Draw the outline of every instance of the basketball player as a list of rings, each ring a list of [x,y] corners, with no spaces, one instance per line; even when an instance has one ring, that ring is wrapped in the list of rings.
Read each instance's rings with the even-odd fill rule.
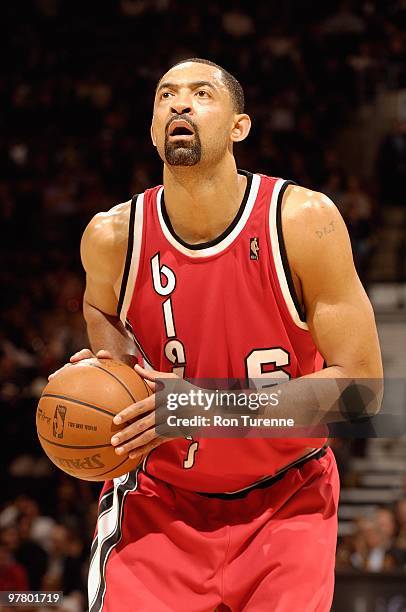
[[[93,354],[128,361],[137,350],[140,373],[151,383],[163,373],[188,378],[258,378],[275,375],[303,382],[301,406],[310,410],[305,383],[312,378],[380,378],[383,370],[372,309],[354,269],[348,234],[336,207],[326,196],[277,178],[237,170],[232,147],[247,137],[251,126],[240,84],[223,68],[204,60],[190,59],[173,66],[161,79],[156,90],[151,131],[152,141],[164,164],[163,187],[155,187],[93,218],[82,237],[82,257],[87,276],[84,311]],[[288,439],[162,439],[154,428],[154,397],[129,407],[118,416],[125,428],[111,440],[123,458],[142,449],[149,453],[140,470],[105,483],[100,500],[98,526],[92,547],[89,577],[89,611],[203,612],[213,610],[292,612],[329,612],[332,600],[337,523],[338,477],[333,455],[324,438]],[[73,362],[93,355],[87,348],[72,357]]]

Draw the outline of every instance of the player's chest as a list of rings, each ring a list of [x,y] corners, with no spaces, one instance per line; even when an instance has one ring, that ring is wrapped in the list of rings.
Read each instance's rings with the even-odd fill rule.
[[[170,252],[156,251],[144,264],[134,292],[134,298],[127,315],[137,340],[150,364],[155,368],[187,376],[205,376],[244,377],[248,374],[262,374],[264,362],[268,364],[267,370],[290,365],[289,342],[273,287],[270,269],[265,257],[251,257],[248,248],[248,258],[234,249],[215,259],[190,263]]]

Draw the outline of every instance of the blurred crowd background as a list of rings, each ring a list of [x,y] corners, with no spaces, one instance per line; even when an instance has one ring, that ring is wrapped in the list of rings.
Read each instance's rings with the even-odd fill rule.
[[[0,333],[0,407],[7,418],[3,423],[0,517],[0,589],[62,589],[67,596],[63,610],[85,610],[84,594],[89,546],[95,524],[98,487],[66,477],[51,466],[36,443],[34,410],[48,373],[61,366],[74,351],[88,345],[82,319],[81,304],[84,280],[79,258],[79,238],[90,217],[161,181],[161,165],[148,137],[155,83],[171,64],[186,57],[205,57],[223,65],[241,81],[246,94],[246,106],[255,126],[248,140],[235,149],[240,168],[291,179],[327,194],[337,203],[348,225],[359,274],[371,295],[381,296],[389,286],[394,296],[390,306],[399,318],[405,309],[406,251],[406,97],[405,38],[406,4],[405,0],[313,2],[258,0],[254,3],[206,0],[187,3],[177,0],[104,0],[98,3],[61,0],[16,1],[2,5],[4,51],[0,56],[0,217],[2,229],[0,278],[3,284]],[[337,570],[382,573],[406,572],[406,475],[399,466],[406,461],[406,449],[400,442],[374,448],[371,459],[371,441],[335,440],[334,445],[344,487],[351,491],[371,480],[383,482],[385,495],[357,500],[347,494],[337,555]],[[379,457],[394,461],[385,473]],[[395,482],[389,496],[385,476]]]

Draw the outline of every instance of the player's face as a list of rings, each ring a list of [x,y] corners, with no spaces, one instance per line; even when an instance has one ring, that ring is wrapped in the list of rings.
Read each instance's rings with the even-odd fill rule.
[[[222,80],[221,71],[212,66],[189,62],[173,68],[162,77],[156,92],[151,130],[152,138],[162,160],[170,166],[193,166],[202,161],[209,160],[214,163],[223,157],[231,143],[230,135],[232,131],[236,116],[229,91]]]

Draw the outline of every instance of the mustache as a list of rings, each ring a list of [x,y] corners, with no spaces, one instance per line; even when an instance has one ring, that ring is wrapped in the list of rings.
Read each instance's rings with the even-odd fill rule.
[[[166,125],[165,130],[166,136],[168,133],[171,125],[174,121],[183,120],[190,125],[195,133],[195,135],[198,131],[198,129],[196,125],[188,116],[189,115],[182,114],[178,114],[173,116],[169,119],[169,120]]]

